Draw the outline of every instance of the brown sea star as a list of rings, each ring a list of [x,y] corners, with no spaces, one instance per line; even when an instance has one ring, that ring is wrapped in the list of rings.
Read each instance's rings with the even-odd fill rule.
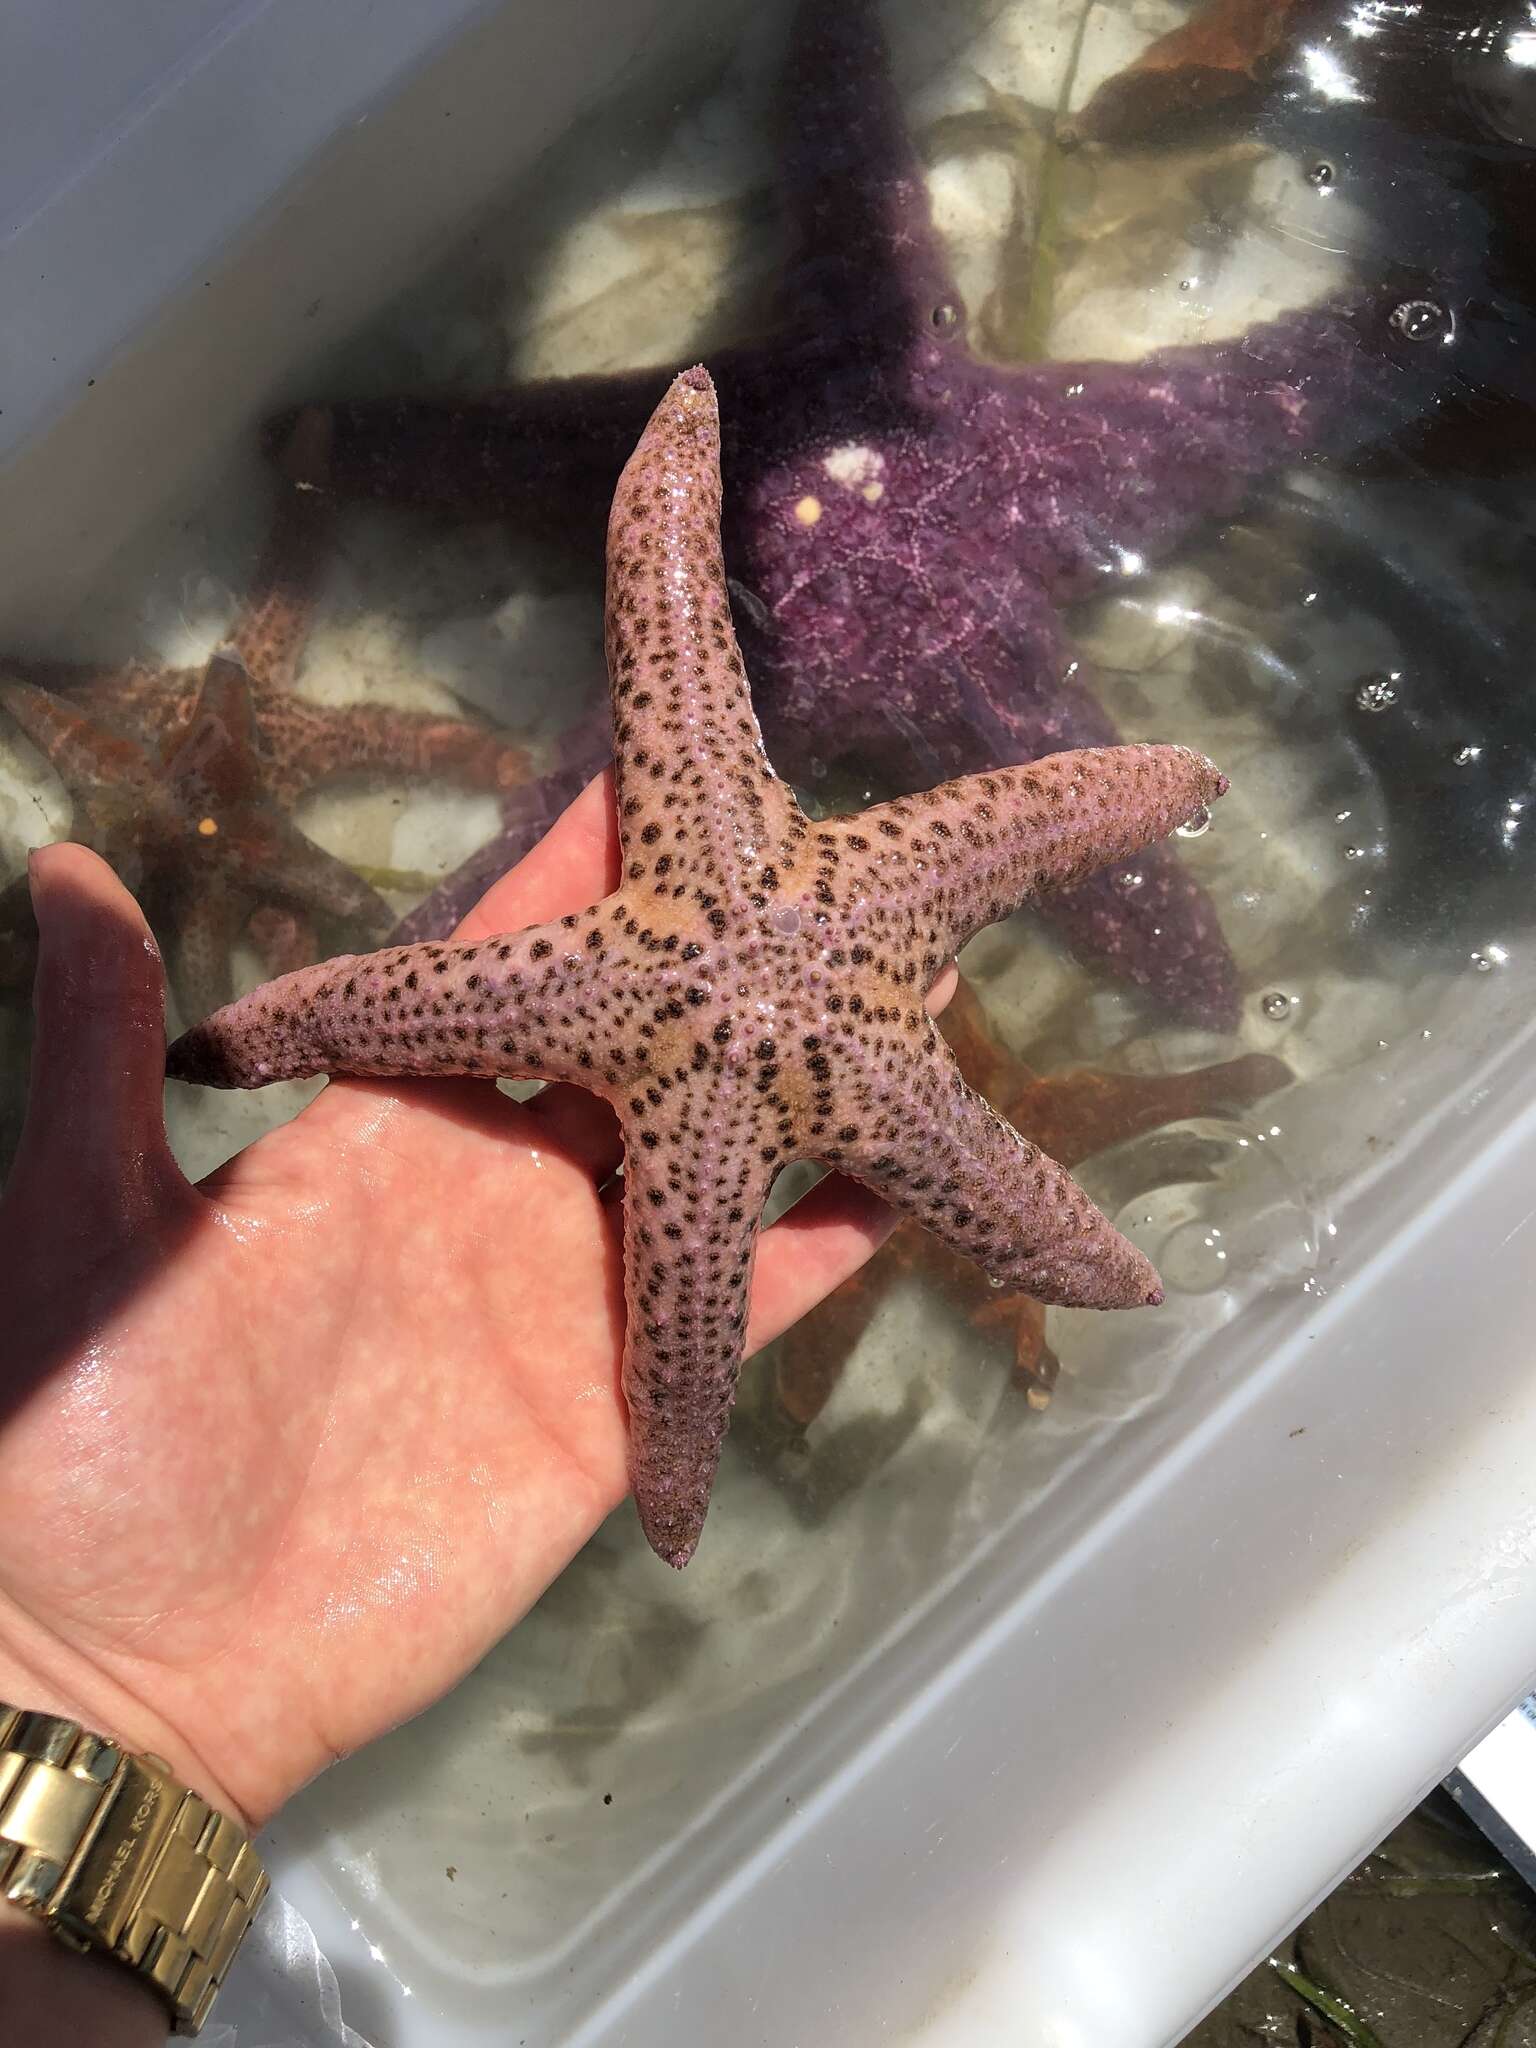
[[[997,1106],[1021,1134],[1067,1168],[1172,1121],[1230,1113],[1283,1087],[1293,1078],[1284,1061],[1258,1053],[1180,1073],[1138,1074],[1089,1067],[1038,1076],[1011,1054],[994,1035],[971,985],[962,977],[943,1019],[943,1031],[966,1083]],[[997,1293],[975,1267],[911,1224],[903,1224],[880,1253],[799,1324],[779,1345],[774,1369],[778,1399],[788,1419],[805,1428],[820,1414],[840,1379],[854,1345],[895,1283],[914,1274],[982,1327],[1000,1328],[1010,1336],[1015,1375],[1036,1402],[1048,1395],[1056,1364],[1046,1345],[1044,1305],[1025,1293]]]
[[[784,278],[782,324],[771,338],[715,355],[727,437],[726,544],[766,733],[784,770],[800,784],[837,756],[896,791],[959,772],[1114,740],[1114,728],[1064,651],[1056,612],[1172,549],[1198,523],[1233,511],[1255,477],[1412,402],[1383,305],[1367,297],[1284,318],[1232,342],[1163,352],[1138,364],[988,364],[968,349],[964,308],[930,217],[925,182],[899,110],[872,0],[804,0],[795,20],[783,91],[785,202],[800,244]],[[597,515],[648,411],[654,372],[552,380],[488,393],[338,405],[334,473],[339,491],[540,520],[578,536]],[[1047,908],[1079,954],[1194,1020],[1226,1027],[1236,1014],[1236,974],[1213,908],[1168,848],[1127,870],[1107,870]],[[438,935],[524,846],[514,829],[410,916],[400,936]]]
[[[684,1565],[699,1538],[739,1373],[759,1215],[779,1168],[805,1156],[852,1175],[998,1279],[1053,1301],[1121,1308],[1161,1301],[1156,1273],[1059,1167],[968,1088],[924,1007],[925,993],[958,947],[1023,901],[1142,848],[1226,790],[1225,778],[1189,748],[1143,746],[1070,752],[813,824],[765,756],[732,626],[722,557],[719,418],[709,377],[695,369],[679,377],[656,410],[618,484],[608,531],[607,649],[613,699],[622,874],[617,892],[582,914],[477,944],[396,948],[292,973],[205,1020],[170,1048],[172,1077],[237,1088],[314,1073],[522,1076],[577,1081],[614,1105],[625,1134],[626,1397],[633,1487],[646,1536],[665,1560]]]
[[[255,934],[270,964],[299,952],[313,916],[382,938],[393,918],[388,904],[346,866],[307,839],[265,798],[251,684],[236,654],[222,650],[208,663],[189,718],[158,753],[100,726],[67,700],[27,682],[0,680],[0,703],[54,768],[73,800],[71,836],[103,856],[144,903],[154,925],[171,939],[171,973],[187,1015],[197,1016],[227,999],[231,987],[231,947],[254,913],[264,914]],[[12,979],[30,956],[34,933],[27,882],[23,877],[0,894],[0,954]]]
[[[1065,142],[1140,143],[1162,131],[1187,133],[1191,124],[1214,110],[1226,114],[1246,107],[1261,82],[1279,63],[1287,42],[1300,34],[1303,24],[1324,11],[1320,0],[1205,0],[1186,21],[1149,44],[1134,63],[1104,81],[1086,105],[1061,128]]]
[[[287,811],[316,787],[350,775],[372,775],[391,780],[448,782],[465,789],[506,796],[528,780],[527,754],[487,727],[452,717],[413,712],[373,701],[328,707],[296,694],[293,687],[314,618],[319,578],[333,546],[337,507],[329,487],[331,420],[321,409],[306,409],[293,422],[279,454],[280,494],[272,531],[247,599],[229,632],[228,644],[246,668],[264,794]],[[189,726],[198,703],[204,671],[134,662],[117,667],[5,657],[0,669],[57,691],[98,722],[152,747],[160,747]]]
[[[275,820],[317,787],[350,775],[369,774],[393,781],[443,781],[514,801],[528,774],[527,754],[485,726],[371,702],[329,707],[297,695],[293,686],[314,616],[319,578],[333,543],[336,512],[326,481],[331,423],[321,410],[299,414],[281,452],[280,495],[271,535],[226,647],[209,668],[54,663],[23,657],[0,660],[0,673],[49,691],[79,714],[77,721],[57,716],[25,691],[5,700],[20,724],[54,763],[78,802],[73,834],[103,853],[135,889],[135,875],[152,869],[162,932],[178,960],[177,992],[197,1015],[228,997],[230,969],[211,950],[246,926],[270,972],[284,971],[317,957],[309,908],[337,917],[345,891],[334,864],[291,828],[282,835],[284,867],[273,869]],[[211,714],[210,681],[222,706],[236,692],[229,665],[238,667],[240,767],[225,778],[240,783],[241,832],[225,824],[217,845],[186,837],[173,793],[171,821],[137,809],[110,780],[131,759],[127,785],[138,792],[163,760],[174,784],[182,745]],[[14,985],[27,977],[33,929],[24,881],[0,899],[0,977]],[[391,915],[376,893],[359,880],[352,894],[362,921],[349,936],[383,937]],[[193,855],[179,884],[170,874],[180,847]],[[258,853],[254,821],[260,816],[266,847]],[[115,741],[130,742],[137,754],[120,754]],[[317,894],[321,869],[331,878]],[[234,916],[236,900],[250,915]]]

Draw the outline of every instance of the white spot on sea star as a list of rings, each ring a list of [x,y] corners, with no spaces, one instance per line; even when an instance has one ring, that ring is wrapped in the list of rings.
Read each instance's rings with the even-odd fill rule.
[[[831,480],[846,488],[865,487],[878,481],[883,474],[886,461],[880,452],[864,444],[850,443],[832,449],[823,460],[823,469]]]

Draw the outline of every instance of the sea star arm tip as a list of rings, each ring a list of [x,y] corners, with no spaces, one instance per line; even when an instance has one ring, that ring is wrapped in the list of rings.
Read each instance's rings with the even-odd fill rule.
[[[838,830],[858,848],[881,844],[892,893],[932,921],[923,954],[928,979],[978,931],[1043,893],[1066,888],[1158,841],[1227,791],[1228,781],[1205,756],[1185,746],[1141,744],[1065,751],[1030,764],[964,777],[913,797],[900,799],[838,823]]]
[[[817,1152],[826,1163],[858,1180],[995,1280],[1059,1305],[1104,1308],[1156,1306],[1163,1298],[1160,1280],[1147,1258],[1109,1223],[1065,1169],[1025,1138],[965,1082],[952,1053],[930,1023],[923,1052],[894,1071],[881,1031],[841,1031],[837,1051],[838,1115],[849,1120],[834,1131],[835,1143]]]
[[[795,801],[768,764],[731,618],[720,533],[720,423],[713,384],[705,370],[697,366],[679,374],[657,406],[618,482],[610,515],[607,560],[606,649],[613,696],[618,802],[626,879],[673,901],[691,889],[713,897],[740,892],[789,834],[804,828]]]
[[[627,1315],[622,1384],[629,1418],[629,1476],[642,1526],[655,1553],[677,1569],[692,1557],[705,1519],[742,1362],[752,1271],[772,1169],[762,1161],[757,1117],[737,1081],[716,1077],[701,1119],[683,1103],[645,1110],[626,1121],[625,1246]]]
[[[251,1088],[324,1073],[382,1077],[451,1075],[572,1081],[610,1097],[625,1087],[624,1066],[640,1071],[642,1056],[604,1045],[594,1017],[633,1004],[622,936],[612,937],[612,904],[604,903],[583,914],[458,946],[430,943],[333,958],[259,986],[184,1033],[168,1050],[169,1077],[225,1088]]]

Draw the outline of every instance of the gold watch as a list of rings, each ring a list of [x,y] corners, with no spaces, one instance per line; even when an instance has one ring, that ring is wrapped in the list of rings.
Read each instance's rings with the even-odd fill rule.
[[[133,1753],[69,1720],[0,1703],[0,1884],[7,1899],[41,1917],[59,1939],[74,1949],[104,1948],[148,1983],[168,2006],[175,2034],[198,2034],[231,1962],[269,1889],[266,1873],[244,1830],[177,1781],[162,1759]]]

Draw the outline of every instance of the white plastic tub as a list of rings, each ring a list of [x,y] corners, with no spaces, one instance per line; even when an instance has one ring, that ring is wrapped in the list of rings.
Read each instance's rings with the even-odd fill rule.
[[[1531,942],[1511,934],[1498,973],[1437,967],[1403,983],[1399,1020],[1263,1113],[1201,1136],[1223,1159],[1212,1197],[1239,1247],[1229,1281],[1173,1290],[1154,1334],[1066,1325],[1069,1373],[1040,1419],[919,1303],[898,1301],[879,1331],[881,1368],[856,1385],[800,1477],[743,1431],[696,1566],[669,1579],[621,1515],[541,1607],[437,1712],[327,1776],[271,1830],[273,1872],[336,1965],[346,2017],[377,2048],[732,2043],[861,2048],[874,2041],[1156,2048],[1178,2035],[1507,1710],[1536,1673],[1536,1265]],[[108,42],[59,27],[78,7],[22,8],[35,128],[8,135],[0,191],[0,626],[13,644],[108,638],[136,579],[189,517],[216,560],[237,558],[261,520],[251,427],[487,211],[515,194],[537,156],[618,90],[638,133],[664,134],[671,105],[712,84],[734,43],[734,14],[698,0],[568,0],[561,8],[406,0],[121,7]],[[1252,804],[1194,855],[1218,888],[1290,822],[1250,732]],[[982,964],[1005,987],[1022,934],[1009,932]],[[930,61],[893,13],[899,70]],[[1130,1201],[1108,1168],[1087,1179],[1106,1200]]]

